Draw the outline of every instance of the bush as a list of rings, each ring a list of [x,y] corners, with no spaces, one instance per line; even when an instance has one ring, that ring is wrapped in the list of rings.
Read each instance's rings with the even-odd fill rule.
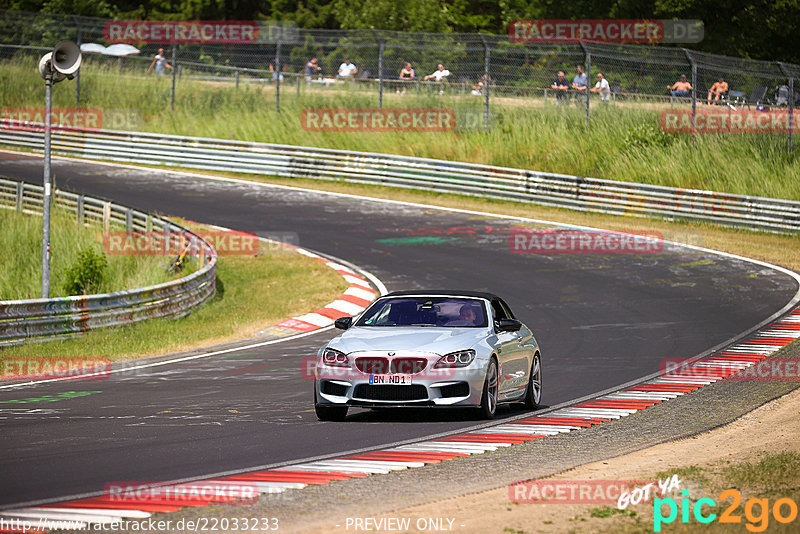
[[[95,252],[94,248],[87,248],[80,251],[76,262],[71,266],[67,272],[64,284],[64,292],[68,295],[79,295],[88,294],[99,291],[100,286],[105,278],[108,265],[108,261],[104,254]]]

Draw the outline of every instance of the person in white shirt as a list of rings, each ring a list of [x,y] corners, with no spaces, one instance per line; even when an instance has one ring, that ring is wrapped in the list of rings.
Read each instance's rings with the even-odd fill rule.
[[[424,80],[427,81],[431,79],[435,79],[435,81],[439,82],[443,81],[446,77],[450,75],[450,71],[444,68],[444,64],[438,64],[437,68],[438,69],[431,74],[424,77]]]
[[[606,101],[610,100],[610,87],[608,82],[602,73],[598,73],[597,76],[598,80],[594,87],[589,90],[594,93],[599,93],[601,101]]]
[[[357,67],[353,64],[346,58],[345,61],[341,64],[339,68],[337,77],[342,78],[347,78],[351,77],[357,73],[358,71]]]

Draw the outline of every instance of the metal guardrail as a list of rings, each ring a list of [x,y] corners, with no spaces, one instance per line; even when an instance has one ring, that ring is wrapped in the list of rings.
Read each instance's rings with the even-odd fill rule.
[[[43,299],[0,301],[0,346],[17,344],[29,339],[45,340],[77,334],[88,330],[131,323],[157,317],[182,317],[202,305],[216,293],[216,252],[206,240],[182,226],[146,213],[105,201],[55,189],[54,207],[67,209],[75,213],[80,225],[101,224],[105,233],[113,226],[133,233],[150,232],[178,233],[198,245],[201,268],[186,277],[153,286],[111,293]],[[0,208],[11,208],[23,213],[41,214],[43,191],[41,186],[0,178]]]
[[[494,166],[385,154],[228,140],[107,130],[83,131],[54,129],[52,147],[55,154],[93,159],[209,170],[331,180],[425,190],[525,202],[584,211],[619,215],[713,222],[721,225],[774,232],[800,232],[800,202],[794,201],[608,180]],[[7,119],[0,119],[0,144],[19,148],[37,148],[42,146],[42,125],[27,124],[23,127]]]

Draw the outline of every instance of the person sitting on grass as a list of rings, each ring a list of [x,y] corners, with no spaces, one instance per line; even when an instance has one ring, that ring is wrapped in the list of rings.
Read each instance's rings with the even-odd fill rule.
[[[719,101],[721,97],[725,96],[727,93],[729,88],[728,83],[724,81],[725,80],[721,77],[713,84],[708,93],[707,100],[707,105],[712,105],[712,97],[713,95],[714,104]]]
[[[681,79],[675,82],[672,86],[667,86],[670,90],[673,97],[689,97],[689,91],[693,90],[692,84],[687,81],[686,75],[681,75]]]

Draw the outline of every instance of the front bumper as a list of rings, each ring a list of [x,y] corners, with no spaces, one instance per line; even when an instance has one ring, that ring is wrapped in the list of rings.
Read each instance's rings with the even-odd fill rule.
[[[395,359],[412,358],[426,361],[424,368],[412,373],[403,373],[411,377],[411,383],[403,385],[387,384],[372,384],[370,380],[371,373],[365,372],[356,365],[351,354],[351,368],[330,367],[318,362],[316,370],[315,390],[318,405],[339,405],[373,407],[414,406],[423,406],[460,407],[480,405],[485,375],[486,362],[476,358],[468,367],[459,368],[434,369],[433,365],[441,358],[438,354],[405,352],[396,354]],[[369,354],[359,354],[357,358],[370,358]],[[378,357],[386,359],[386,352],[384,352]]]

